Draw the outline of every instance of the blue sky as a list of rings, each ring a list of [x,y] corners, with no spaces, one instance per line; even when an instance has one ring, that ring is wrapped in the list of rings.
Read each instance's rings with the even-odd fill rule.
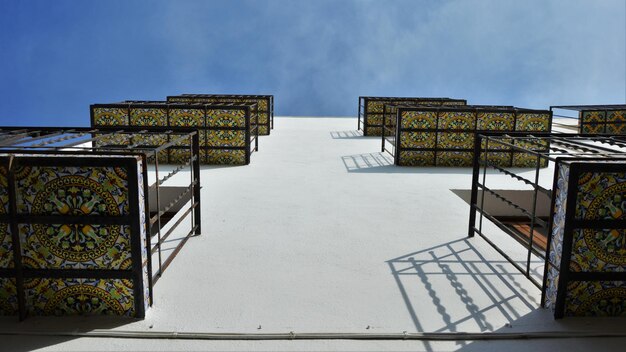
[[[161,100],[167,95],[186,93],[229,93],[274,94],[277,115],[355,116],[358,95],[433,96],[464,98],[474,104],[497,104],[539,108],[560,104],[624,103],[626,99],[626,0],[552,0],[348,1],[190,1],[65,1],[0,0],[0,125],[88,125],[88,104],[120,101],[128,99]]]

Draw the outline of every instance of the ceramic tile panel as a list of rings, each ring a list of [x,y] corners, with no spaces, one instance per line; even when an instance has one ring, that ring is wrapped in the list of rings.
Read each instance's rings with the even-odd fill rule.
[[[515,114],[512,112],[479,112],[477,118],[477,130],[500,131],[513,131],[515,123]]]
[[[435,151],[400,151],[399,156],[399,165],[404,166],[435,166]]]
[[[570,271],[575,272],[622,272],[626,271],[626,230],[622,229],[573,229],[573,241],[570,266]]]
[[[11,236],[8,223],[0,223],[0,268],[9,268],[13,267],[13,250]],[[7,173],[7,167],[4,165],[0,165],[0,214],[8,214],[9,210],[9,198]]]
[[[547,260],[551,265],[548,266],[548,273],[546,283],[544,305],[549,308],[556,309],[556,299],[558,290],[560,275],[560,269],[563,252],[563,244],[565,237],[565,227],[567,204],[567,199],[569,188],[569,182],[570,168],[568,164],[558,163],[555,170],[557,174],[556,186],[553,192],[555,192],[554,201],[554,206],[552,214],[552,227],[550,231],[550,246],[547,253]]]
[[[501,167],[509,167],[511,164],[511,159],[512,157],[510,152],[504,152],[490,151],[487,155],[487,160],[494,165]]]
[[[170,108],[169,113],[169,126],[182,127],[205,127],[205,114],[204,109],[200,108]]]
[[[466,167],[473,165],[473,153],[469,152],[461,151],[437,151],[436,156],[436,166]]]
[[[626,131],[626,122],[618,122],[610,123],[606,122],[604,134],[615,135],[623,135]]]
[[[241,109],[207,109],[206,114],[207,117],[206,124],[207,127],[246,127],[245,118],[245,110]]]
[[[381,136],[382,134],[382,127],[376,127],[369,126],[366,130],[367,133],[364,135],[369,136]]]
[[[404,129],[414,128],[415,129],[437,129],[437,113],[434,111],[403,111],[401,117],[400,126]]]
[[[6,165],[0,165],[0,214],[7,214],[9,210],[8,209],[9,200],[8,183],[7,174],[8,176],[8,169]]]
[[[29,315],[54,315],[58,316],[75,315],[102,315],[135,316],[135,306],[133,297],[133,281],[122,279],[93,279],[73,278],[63,279],[41,278],[33,278],[24,281],[25,288],[26,304]]]
[[[626,110],[610,110],[606,112],[606,121],[608,122],[621,123],[626,123]]]
[[[475,133],[471,132],[441,132],[437,133],[437,149],[473,149],[474,147]],[[428,133],[427,131],[422,133]]]
[[[382,125],[383,123],[383,114],[368,114],[367,121],[368,126],[371,127],[377,125]]]
[[[130,126],[168,126],[167,115],[167,110],[163,108],[155,108],[153,107],[149,108],[132,107],[130,110]]]
[[[577,187],[576,208],[575,219],[594,220],[598,219],[613,220],[619,220],[626,219],[625,210],[626,212],[626,175],[619,172],[581,172]]]
[[[453,111],[440,111],[438,119],[438,130],[467,130],[472,131],[476,129],[476,116],[475,112]]]
[[[18,302],[16,285],[16,281],[14,278],[10,278],[0,277],[0,316],[7,315],[18,315]]]
[[[559,274],[559,270],[554,267],[550,266],[552,265],[545,264],[548,265],[546,284],[544,288],[545,292],[544,302],[543,303],[545,308],[553,310],[553,311],[557,309],[556,303],[556,299],[558,292]]]
[[[606,122],[606,112],[604,111],[581,111],[579,114],[580,121],[584,123],[602,123]]]
[[[93,107],[93,126],[128,126],[129,122],[129,118],[128,109],[125,107],[110,107],[112,108],[104,107]]]
[[[516,119],[515,131],[532,132],[550,132],[550,113],[528,113],[518,112]]]
[[[586,124],[580,125],[580,133],[585,134],[601,134],[605,133],[605,129],[606,125],[603,123],[599,124]]]
[[[366,111],[369,113],[382,113],[383,111],[383,107],[385,102],[381,101],[374,101],[370,100],[367,102]]]
[[[607,317],[626,316],[626,282],[622,281],[572,281],[568,283],[565,302],[564,316],[570,316]]]
[[[18,212],[39,215],[118,216],[129,214],[127,170],[120,167],[37,167],[28,167],[29,172],[16,174],[17,200]],[[35,268],[95,268],[118,269],[124,261],[130,258],[130,231],[127,226],[115,225],[77,224],[19,224],[19,230],[24,266]]]
[[[436,142],[436,138],[437,134],[434,132],[400,132],[400,146],[403,148],[435,148]]]
[[[246,143],[246,132],[242,130],[206,130],[207,146],[233,147],[245,147]]]
[[[206,152],[207,163],[211,164],[234,165],[244,165],[246,162],[245,154],[246,154],[244,150],[228,149],[208,149]]]

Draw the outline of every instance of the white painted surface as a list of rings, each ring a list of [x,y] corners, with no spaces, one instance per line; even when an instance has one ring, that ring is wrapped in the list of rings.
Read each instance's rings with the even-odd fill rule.
[[[251,165],[239,167],[202,167],[203,235],[190,240],[155,287],[155,304],[142,322],[96,317],[32,317],[19,324],[14,317],[0,317],[0,331],[65,330],[104,328],[128,331],[245,332],[446,332],[624,331],[625,319],[569,319],[554,321],[550,312],[539,308],[540,292],[480,238],[467,239],[468,205],[450,190],[471,187],[471,168],[407,168],[391,166],[390,158],[380,153],[380,139],[356,134],[356,118],[330,118],[278,117],[272,135],[260,139],[260,152],[253,155]],[[572,339],[484,342],[350,341],[202,341],[29,337],[1,336],[6,350],[219,350],[457,350],[470,351],[501,350],[589,350],[621,350],[625,339]],[[502,243],[515,258],[525,258],[523,248],[509,239]],[[494,177],[493,189],[510,184],[508,177]],[[533,266],[540,273],[540,264]]]

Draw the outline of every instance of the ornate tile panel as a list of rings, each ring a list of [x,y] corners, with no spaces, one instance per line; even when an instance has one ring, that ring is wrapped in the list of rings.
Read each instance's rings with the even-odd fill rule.
[[[225,109],[207,109],[207,116],[206,127],[245,127],[245,110]]]
[[[611,110],[606,112],[606,121],[609,122],[618,122],[618,123],[622,122],[626,122],[626,111],[622,110]]]
[[[546,132],[550,131],[550,115],[546,113],[547,114],[533,113],[518,113],[516,122],[515,131],[539,131]]]
[[[471,132],[456,133],[454,132],[438,132],[437,135],[437,149],[473,149],[474,147],[475,133]]]
[[[382,127],[373,127],[369,126],[366,130],[366,136],[381,136],[382,132]]]
[[[8,212],[9,195],[8,190],[8,178],[7,180],[8,170],[6,165],[0,165],[0,214],[7,214]]]
[[[11,234],[9,224],[5,223],[0,223],[0,268],[13,268],[14,264],[13,254],[13,250]]]
[[[399,154],[399,164],[402,166],[435,166],[435,151],[401,151]]]
[[[200,127],[205,127],[205,118],[203,109],[190,109],[174,108],[169,110],[169,125],[172,126],[183,127],[187,126]]]
[[[488,155],[488,160],[492,163],[497,166],[504,167],[509,167],[511,164],[511,153],[509,152],[490,152],[486,155]]]
[[[592,316],[597,317],[620,316],[626,316],[626,282],[622,281],[572,281],[567,284],[566,302],[564,314],[567,316]]]
[[[107,279],[58,279],[36,278],[25,280],[26,301],[29,314],[36,315],[110,315],[135,316],[135,310],[133,296],[133,280]]]
[[[477,130],[502,131],[514,131],[515,118],[514,113],[510,112],[479,112],[477,120]]]
[[[403,148],[435,148],[436,138],[436,132],[400,132],[400,146]]]
[[[433,111],[403,111],[401,118],[401,128],[405,129],[409,128],[424,129],[433,129],[437,128],[437,113]]]
[[[625,133],[626,131],[626,122],[620,122],[616,123],[607,123],[605,127],[605,132],[606,134],[615,135],[621,135]]]
[[[367,122],[368,126],[377,125],[382,125],[383,123],[383,115],[381,114],[368,114],[367,118]]]
[[[599,219],[611,220],[626,219],[625,211],[626,213],[626,174],[615,172],[582,172],[577,186],[576,219],[594,220]]]
[[[626,271],[626,230],[622,229],[575,229],[573,232],[573,242],[570,266],[570,271],[577,272],[622,272]]]
[[[580,115],[579,116],[580,120],[586,123],[592,123],[599,122],[604,123],[606,120],[606,112],[604,111],[583,111],[578,114]]]
[[[548,265],[548,273],[546,281],[545,295],[545,299],[544,303],[546,307],[556,309],[556,300],[558,289],[560,274],[559,270],[561,263],[563,252],[564,231],[567,205],[567,198],[569,187],[569,177],[570,171],[569,166],[561,163],[556,167],[557,179],[557,185],[553,191],[555,194],[555,202],[553,211],[552,226],[550,233],[550,245],[547,255],[547,259],[552,265]]]
[[[601,124],[585,124],[580,126],[580,133],[587,134],[600,134],[605,133],[605,124],[603,123]]]
[[[512,167],[532,168],[536,167],[537,163],[537,157],[532,154],[521,152],[513,152],[513,160]],[[539,159],[540,167],[547,167],[549,161],[545,159]]]
[[[11,278],[4,278],[0,277],[0,316],[7,315],[18,315],[18,303],[16,285],[15,279]]]
[[[167,113],[166,109],[158,108],[139,108],[135,107],[130,109],[130,124],[134,126],[167,126]]]
[[[443,111],[439,113],[438,124],[438,129],[443,130],[475,130],[476,126],[476,114],[473,112],[469,112]]]
[[[385,102],[379,101],[373,101],[369,100],[367,103],[366,110],[368,113],[375,112],[373,113],[377,112],[379,113],[383,112],[383,106]]]
[[[437,166],[444,166],[465,167],[473,165],[473,153],[469,152],[453,151],[438,151],[436,160]]]
[[[26,167],[16,173],[17,203],[18,212],[41,215],[72,215],[87,216],[98,215],[119,216],[129,213],[127,170],[119,167]],[[24,266],[31,268],[97,268],[120,269],[130,257],[130,231],[128,227],[119,225],[73,224],[19,224],[19,230]]]
[[[246,161],[245,158],[245,150],[217,149],[208,149],[206,157],[209,164],[234,165],[244,165]]]
[[[128,108],[114,108],[94,107],[93,110],[93,119],[94,125],[99,126],[127,126],[129,122]]]
[[[206,130],[207,140],[207,145],[210,146],[238,147],[244,147],[246,144],[246,135],[245,131],[241,130]]]
[[[16,169],[17,207],[19,212],[44,215],[117,215],[128,214],[129,204],[127,196],[128,189],[127,170],[120,167],[41,167],[29,166]]]

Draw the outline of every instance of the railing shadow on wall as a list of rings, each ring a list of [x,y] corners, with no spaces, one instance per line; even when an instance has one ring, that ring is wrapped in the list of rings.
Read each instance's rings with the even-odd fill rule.
[[[531,286],[521,284],[527,279],[504,260],[488,260],[468,239],[459,239],[407,254],[387,261],[389,267],[417,332],[492,332],[533,312],[548,313],[540,307],[540,293]],[[459,341],[458,345],[464,345],[469,342]]]
[[[330,135],[332,139],[368,139],[368,137],[363,136],[362,132],[361,131],[351,130],[347,130],[345,131],[332,131],[331,130]]]
[[[366,153],[351,155],[341,156],[341,159],[347,172],[352,173],[401,173],[424,174],[463,174],[468,176],[472,174],[472,169],[465,167],[399,167],[394,165],[393,158],[389,154],[381,152],[374,152],[372,153]],[[493,173],[489,169],[487,173]]]

